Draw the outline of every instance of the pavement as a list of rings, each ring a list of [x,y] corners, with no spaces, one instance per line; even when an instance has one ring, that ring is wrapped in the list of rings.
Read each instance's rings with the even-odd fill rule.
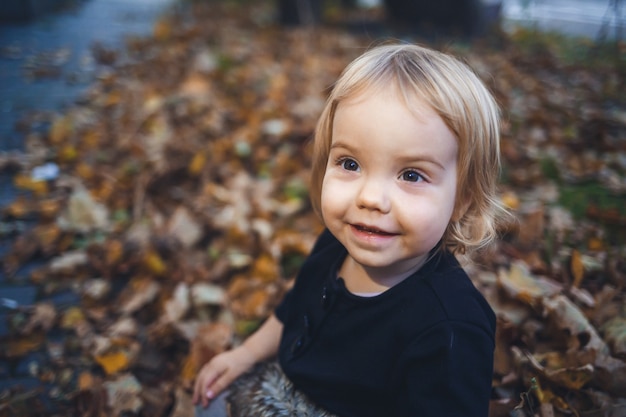
[[[150,33],[155,22],[176,0],[86,0],[73,2],[73,8],[43,15],[26,22],[0,22],[0,153],[23,150],[24,135],[14,128],[15,124],[34,112],[59,112],[79,98],[97,75],[97,69],[91,57],[91,48],[96,43],[115,49],[121,47],[128,36],[142,36]],[[50,335],[40,348],[20,357],[9,358],[1,353],[11,339],[11,329],[20,324],[26,310],[38,302],[51,301],[59,309],[79,303],[78,295],[70,291],[62,291],[50,296],[42,295],[42,289],[30,283],[30,273],[44,262],[35,261],[23,266],[13,276],[7,276],[0,263],[0,399],[8,391],[37,392],[36,396],[24,398],[23,403],[31,407],[28,415],[54,415],[55,403],[49,400],[59,394],[51,391],[52,385],[43,383],[33,375],[50,360],[49,347],[56,336],[61,344],[63,335]],[[16,234],[12,230],[29,228],[33,225],[27,221],[14,222],[0,217],[0,260],[11,250]],[[0,169],[0,211],[24,192],[13,187],[11,174]],[[29,71],[38,66],[50,70],[53,76],[31,77]],[[45,125],[36,128],[47,129]],[[36,411],[44,410],[45,414]]]

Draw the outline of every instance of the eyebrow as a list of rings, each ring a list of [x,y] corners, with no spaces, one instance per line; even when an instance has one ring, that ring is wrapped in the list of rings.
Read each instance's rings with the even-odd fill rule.
[[[427,155],[407,155],[399,158],[402,162],[408,164],[416,162],[424,162],[432,164],[436,166],[445,171],[446,169],[444,165],[436,159],[431,157]],[[356,149],[353,147],[340,141],[332,143],[328,151],[338,148],[343,148],[351,152],[355,153],[360,149]]]

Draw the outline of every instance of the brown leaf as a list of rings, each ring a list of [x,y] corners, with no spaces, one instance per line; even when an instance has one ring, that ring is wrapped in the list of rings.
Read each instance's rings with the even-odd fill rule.
[[[37,332],[25,336],[14,338],[4,342],[0,342],[0,346],[4,346],[2,350],[4,355],[9,358],[15,358],[23,356],[28,353],[39,350],[45,341],[45,336],[42,332]]]
[[[122,296],[120,300],[120,310],[122,313],[129,314],[136,312],[147,304],[155,300],[158,295],[161,288],[159,284],[150,278],[139,277],[132,278],[127,287],[127,291]]]
[[[584,277],[585,269],[580,252],[578,250],[574,249],[571,254],[570,267],[573,279],[573,287],[579,287]]]
[[[169,417],[186,417],[190,416],[194,414],[194,406],[192,400],[191,395],[186,392],[180,388],[175,389],[175,407]]]
[[[143,405],[143,401],[140,396],[142,387],[138,380],[131,374],[124,374],[111,381],[107,381],[103,384],[107,392],[107,404],[111,411],[111,416],[116,417],[121,417],[126,412],[138,413],[141,409]]]
[[[614,356],[624,359],[626,359],[626,318],[618,316],[611,319],[600,327],[600,331],[601,331]]]
[[[32,332],[36,329],[40,329],[47,333],[55,324],[57,316],[56,310],[53,303],[47,302],[43,302],[35,305],[27,323],[20,330],[24,335]]]
[[[200,368],[218,354],[225,351],[230,345],[232,340],[233,334],[232,326],[225,323],[217,323],[202,324],[198,329],[197,335],[192,341],[189,355],[186,359],[181,372],[181,378],[185,387],[191,387]]]
[[[193,246],[202,238],[203,233],[202,226],[194,217],[187,208],[179,205],[174,212],[167,225],[167,233],[179,241],[185,249],[191,248]]]
[[[525,263],[518,261],[512,263],[510,270],[507,271],[503,269],[498,273],[498,284],[505,292],[510,297],[531,305],[537,305],[543,298],[552,296],[559,293],[562,289],[561,285],[551,280],[531,274]]]

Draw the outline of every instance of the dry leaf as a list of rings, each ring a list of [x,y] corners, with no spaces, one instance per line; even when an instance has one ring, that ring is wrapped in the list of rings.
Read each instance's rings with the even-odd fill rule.
[[[187,249],[195,245],[201,238],[203,234],[202,225],[197,222],[186,208],[182,206],[178,206],[175,211],[167,226],[167,233],[175,238]]]
[[[39,329],[45,332],[49,331],[54,326],[57,316],[55,305],[49,302],[43,302],[35,305],[28,321],[20,331],[25,334],[32,333],[35,329]]]
[[[155,300],[159,293],[161,287],[158,283],[151,279],[142,277],[134,277],[128,284],[128,290],[122,297],[120,301],[120,311],[126,314],[131,314],[137,311],[149,303]]]
[[[9,358],[18,358],[32,352],[39,350],[45,341],[45,335],[42,333],[35,333],[24,336],[13,338],[0,344],[0,345],[4,345],[3,350],[4,355]]]
[[[106,230],[109,226],[109,213],[107,207],[102,204],[95,201],[87,190],[82,186],[78,186],[70,196],[67,207],[58,219],[58,223],[61,228],[65,230],[75,231],[84,233],[96,230]]]
[[[544,314],[551,322],[555,327],[580,340],[584,340],[587,342],[579,349],[591,350],[595,352],[599,355],[604,355],[608,353],[608,348],[597,332],[579,308],[563,295],[557,295],[553,297],[544,299],[543,304],[545,310]]]
[[[615,317],[604,323],[600,329],[614,356],[621,358],[626,358],[626,318],[622,317]]]
[[[580,252],[578,250],[574,249],[571,254],[570,267],[573,279],[573,287],[579,287],[584,277],[585,269]]]
[[[186,392],[180,388],[176,388],[175,393],[175,405],[170,417],[186,417],[190,416],[194,414],[194,405],[192,401],[191,395]]]
[[[498,284],[511,298],[519,300],[531,305],[537,305],[543,298],[550,297],[558,293],[562,290],[562,286],[555,282],[543,277],[533,276],[524,262],[516,261],[511,264],[511,268],[507,271],[501,268],[497,276],[497,280]]]
[[[49,266],[50,271],[54,273],[67,272],[74,270],[78,267],[84,265],[88,262],[88,258],[87,253],[83,250],[77,250],[75,251],[69,251],[56,258],[52,259]]]
[[[124,374],[111,381],[107,381],[103,384],[107,391],[108,405],[111,411],[111,416],[116,417],[121,417],[126,412],[138,413],[144,405],[140,395],[142,387],[138,380],[131,374]]]
[[[143,263],[149,271],[153,273],[158,276],[164,275],[167,271],[167,266],[159,254],[153,250],[148,250],[144,255],[143,259]]]
[[[192,340],[190,352],[184,363],[181,373],[181,377],[184,386],[191,387],[201,367],[216,355],[224,351],[230,346],[233,336],[233,327],[227,324],[218,322],[199,326],[196,337]]]
[[[221,306],[225,305],[227,299],[225,290],[220,286],[213,284],[203,283],[199,283],[191,286],[191,296],[194,306],[198,307],[203,306]]]
[[[99,365],[103,368],[107,375],[117,374],[121,371],[125,370],[129,367],[131,358],[129,356],[126,352],[120,350],[100,355],[95,355],[94,358]]]
[[[187,313],[191,305],[189,286],[181,282],[175,288],[171,298],[167,300],[164,306],[164,314],[161,319],[162,322],[167,323],[178,322]]]

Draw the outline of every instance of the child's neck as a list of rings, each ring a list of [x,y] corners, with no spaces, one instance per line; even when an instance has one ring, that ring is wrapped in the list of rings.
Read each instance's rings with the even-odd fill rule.
[[[420,269],[426,261],[426,256],[415,259],[415,263],[410,264],[405,268],[401,270],[397,270],[390,268],[376,268],[368,267],[358,263],[349,255],[347,255],[338,272],[338,276],[344,280],[347,289],[352,293],[381,293],[398,284]]]

